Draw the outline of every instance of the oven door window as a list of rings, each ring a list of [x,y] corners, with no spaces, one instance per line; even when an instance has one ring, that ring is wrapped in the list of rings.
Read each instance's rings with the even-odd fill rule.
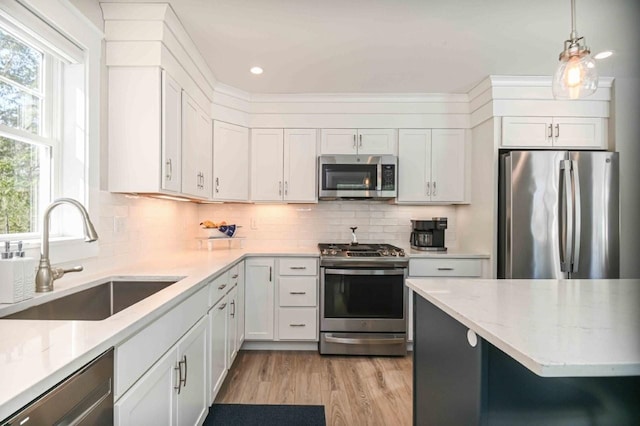
[[[378,185],[377,178],[377,165],[373,164],[322,164],[322,190],[350,190],[365,191],[376,190]]]
[[[347,275],[326,273],[324,289],[324,318],[362,318],[385,319],[404,319],[404,305],[403,301],[404,287],[404,275]]]

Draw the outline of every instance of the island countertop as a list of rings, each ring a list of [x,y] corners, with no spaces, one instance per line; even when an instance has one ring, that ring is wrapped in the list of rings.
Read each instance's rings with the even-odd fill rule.
[[[578,280],[547,280],[427,279],[409,278],[406,285],[419,295],[538,375],[548,377],[631,376],[640,375],[640,279]]]

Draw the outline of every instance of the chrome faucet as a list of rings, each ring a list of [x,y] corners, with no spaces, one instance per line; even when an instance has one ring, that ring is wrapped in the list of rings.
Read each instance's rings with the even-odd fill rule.
[[[50,215],[51,211],[57,206],[65,203],[75,206],[79,210],[82,215],[86,242],[92,242],[98,239],[97,233],[84,206],[76,200],[69,198],[61,198],[56,200],[47,207],[44,213],[41,248],[41,254],[35,280],[36,288],[36,292],[48,292],[53,290],[53,281],[62,277],[65,273],[72,272],[79,272],[83,270],[83,266],[77,266],[69,269],[65,269],[56,267],[51,267],[49,257],[49,237]]]
[[[352,234],[352,240],[350,244],[353,245],[358,245],[357,237],[356,236],[355,232],[357,229],[357,227],[350,227]]]

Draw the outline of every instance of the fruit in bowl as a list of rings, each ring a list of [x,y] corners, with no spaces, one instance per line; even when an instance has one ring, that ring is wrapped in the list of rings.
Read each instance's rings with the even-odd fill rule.
[[[218,223],[208,220],[206,220],[202,222],[199,225],[206,229],[217,228],[227,225],[228,224],[224,221],[218,222]]]

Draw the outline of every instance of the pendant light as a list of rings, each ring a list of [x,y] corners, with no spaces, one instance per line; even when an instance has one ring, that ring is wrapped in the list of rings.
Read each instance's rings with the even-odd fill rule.
[[[564,49],[559,56],[560,63],[554,75],[552,87],[553,94],[555,98],[566,99],[575,99],[587,97],[596,91],[598,84],[598,76],[595,60],[591,57],[589,48],[585,44],[584,37],[578,37],[575,25],[575,0],[571,0],[571,31],[569,40],[565,40],[564,45]]]

